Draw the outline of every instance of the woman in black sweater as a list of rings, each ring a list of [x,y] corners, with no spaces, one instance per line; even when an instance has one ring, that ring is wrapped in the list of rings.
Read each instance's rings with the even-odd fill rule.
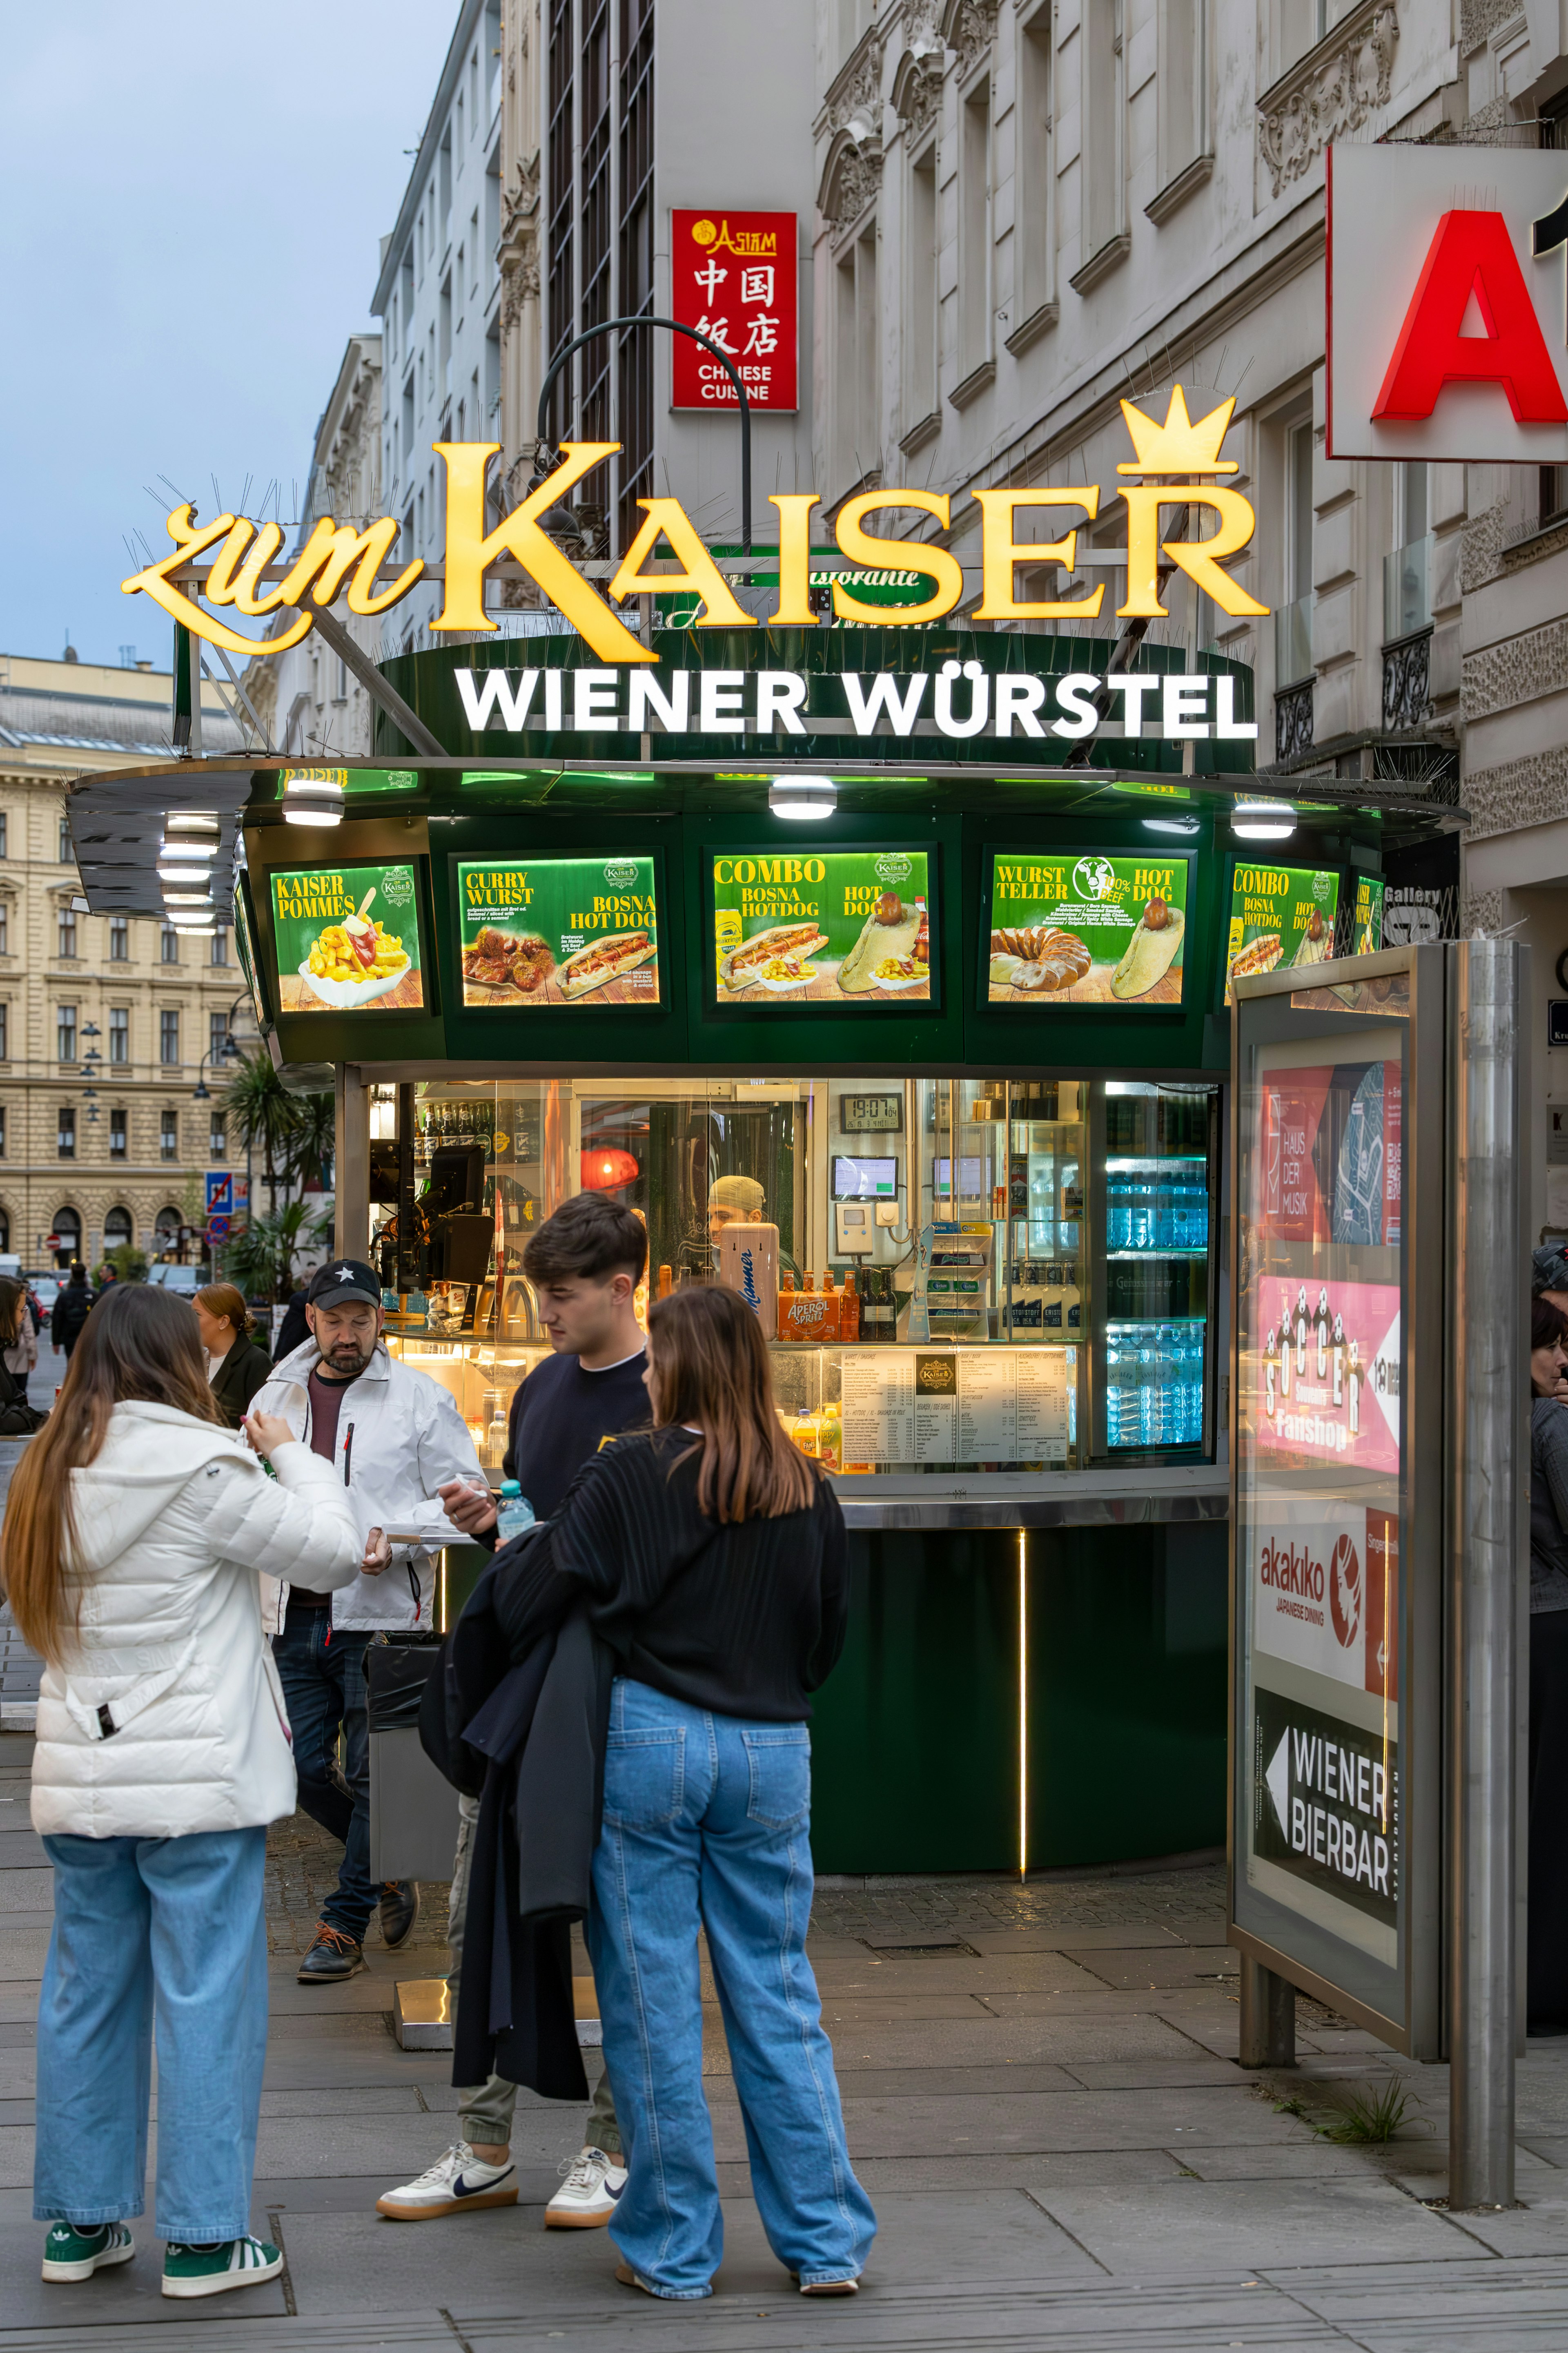
[[[710,2123],[702,2088],[702,2023],[697,1930],[706,1935],[746,2130],[753,2191],[771,2245],[806,2295],[853,2293],[875,2230],[875,2215],[849,2165],[831,2051],[805,1944],[812,1892],[808,1694],[824,1680],[842,1649],[847,1610],[846,1535],[833,1489],[784,1434],[774,1408],[769,1361],[754,1313],[731,1291],[697,1287],[657,1303],[647,1320],[652,1430],[608,1440],[569,1492],[549,1539],[523,1553],[495,1602],[513,1658],[585,1600],[593,1627],[617,1654],[589,1940],[630,2175],[610,2229],[625,2258],[616,2276],[657,2296],[706,2296],[723,2248]]]

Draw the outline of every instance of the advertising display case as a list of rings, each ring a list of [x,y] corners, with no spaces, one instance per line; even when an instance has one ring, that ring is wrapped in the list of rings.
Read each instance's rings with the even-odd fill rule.
[[[1444,971],[1440,948],[1394,950],[1329,965],[1319,986],[1281,975],[1243,985],[1236,1031],[1236,1366],[1233,1537],[1235,1601],[1233,1939],[1259,1960],[1353,2012],[1396,2049],[1437,2055],[1442,1485],[1443,1145]]]

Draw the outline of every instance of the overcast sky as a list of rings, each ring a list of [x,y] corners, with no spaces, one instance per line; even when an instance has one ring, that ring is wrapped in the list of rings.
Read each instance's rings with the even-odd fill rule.
[[[119,591],[132,568],[123,535],[139,527],[160,554],[167,550],[165,473],[210,516],[215,473],[226,504],[252,475],[254,502],[271,476],[303,491],[315,430],[349,333],[369,327],[381,236],[392,228],[458,13],[454,0],[268,0],[266,6],[176,0],[81,0],[70,10],[14,3],[2,11],[5,53],[0,79],[0,250],[7,317],[0,370],[0,652],[59,657],[69,635],[82,659],[118,663],[123,644],[169,668],[173,623],[146,597]]]

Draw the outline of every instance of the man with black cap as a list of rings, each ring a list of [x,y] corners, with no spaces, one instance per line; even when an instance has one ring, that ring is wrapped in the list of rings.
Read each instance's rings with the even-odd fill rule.
[[[338,1471],[354,1507],[365,1546],[361,1573],[349,1587],[321,1594],[263,1578],[263,1609],[289,1715],[301,1806],[345,1845],[342,1865],[298,1974],[302,1983],[335,1982],[363,1969],[364,1932],[378,1904],[384,1940],[392,1948],[405,1941],[418,1915],[417,1883],[370,1880],[368,1733],[363,1658],[367,1637],[380,1630],[430,1630],[435,1580],[434,1550],[461,1538],[438,1499],[438,1488],[456,1480],[485,1484],[472,1440],[449,1393],[427,1376],[392,1359],[384,1345],[380,1279],[367,1263],[335,1258],[316,1271],[305,1293],[309,1340],[279,1363],[251,1405],[253,1412],[276,1414]],[[335,1766],[340,1727],[344,1740],[347,1795]]]

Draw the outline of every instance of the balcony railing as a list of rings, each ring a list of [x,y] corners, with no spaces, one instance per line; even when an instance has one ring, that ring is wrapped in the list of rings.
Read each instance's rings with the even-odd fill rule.
[[[1431,626],[1432,535],[1428,533],[1385,555],[1384,562],[1384,643],[1389,646]]]
[[[1276,761],[1280,764],[1313,749],[1313,680],[1310,678],[1299,685],[1277,691],[1275,697],[1276,730]]]
[[[1275,674],[1277,689],[1290,688],[1312,678],[1311,623],[1314,599],[1311,592],[1275,611]]]

